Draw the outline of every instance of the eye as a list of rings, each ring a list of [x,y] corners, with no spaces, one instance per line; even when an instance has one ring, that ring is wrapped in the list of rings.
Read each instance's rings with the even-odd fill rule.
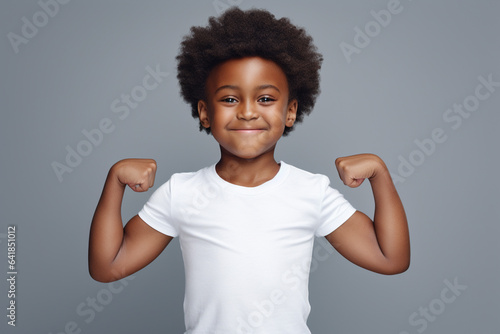
[[[231,104],[238,102],[237,101],[236,99],[231,97],[228,97],[223,99],[220,101]]]
[[[258,102],[267,103],[273,102],[276,100],[268,96],[263,96],[265,97],[261,97],[258,101]]]

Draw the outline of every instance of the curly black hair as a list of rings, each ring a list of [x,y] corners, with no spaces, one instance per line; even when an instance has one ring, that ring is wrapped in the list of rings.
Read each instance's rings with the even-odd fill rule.
[[[192,27],[189,34],[185,36],[181,44],[180,51],[176,58],[178,62],[177,73],[183,99],[191,105],[193,118],[198,118],[198,100],[205,100],[205,84],[211,70],[217,65],[230,59],[256,56],[273,61],[281,67],[287,78],[288,82],[290,99],[297,99],[298,105],[296,123],[301,122],[304,116],[310,113],[320,92],[319,85],[319,72],[323,58],[313,43],[313,39],[307,34],[305,30],[294,25],[286,18],[276,19],[274,15],[265,10],[255,9],[244,11],[236,7],[226,10],[220,17],[210,17],[208,27]],[[294,127],[286,127],[283,134],[287,135]],[[206,129],[200,123],[200,129],[210,133],[210,129]]]

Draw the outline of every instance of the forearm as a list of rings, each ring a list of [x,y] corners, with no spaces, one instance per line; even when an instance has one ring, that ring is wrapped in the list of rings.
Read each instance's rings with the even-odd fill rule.
[[[375,232],[379,246],[386,259],[396,268],[404,271],[409,266],[410,258],[410,247],[409,234],[407,220],[404,208],[385,164],[381,161],[382,166],[376,174],[370,180],[371,185],[375,202],[374,223]]]
[[[108,174],[101,197],[99,201],[93,217],[90,231],[89,246],[89,269],[91,276],[100,281],[111,268],[112,263],[119,251],[123,240],[123,226],[121,214],[121,204],[125,188],[125,185],[121,184],[114,174],[112,168]]]

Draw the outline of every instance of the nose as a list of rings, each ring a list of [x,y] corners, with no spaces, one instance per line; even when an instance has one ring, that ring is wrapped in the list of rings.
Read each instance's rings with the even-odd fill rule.
[[[254,107],[250,101],[249,101],[245,103],[241,103],[238,109],[237,116],[236,114],[237,119],[249,121],[250,120],[257,119],[259,116],[255,106]]]

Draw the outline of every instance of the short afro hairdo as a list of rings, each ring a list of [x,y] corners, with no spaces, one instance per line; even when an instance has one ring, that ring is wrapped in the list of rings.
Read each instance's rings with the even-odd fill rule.
[[[209,17],[209,23],[207,27],[192,27],[189,34],[185,36],[181,43],[180,52],[176,58],[178,62],[177,68],[181,94],[185,101],[191,105],[192,116],[198,119],[198,100],[205,100],[205,85],[210,72],[216,65],[231,59],[256,56],[273,61],[281,67],[287,77],[289,89],[289,99],[297,99],[298,105],[296,123],[302,122],[304,116],[309,114],[313,108],[317,97],[320,92],[319,83],[319,72],[323,59],[313,42],[312,37],[307,34],[305,30],[292,24],[288,18],[276,19],[274,15],[265,10],[255,9],[244,11],[234,6],[224,12],[220,17]],[[283,134],[287,135],[294,127],[286,127]],[[210,129],[205,129],[200,123],[200,129],[210,133]]]

